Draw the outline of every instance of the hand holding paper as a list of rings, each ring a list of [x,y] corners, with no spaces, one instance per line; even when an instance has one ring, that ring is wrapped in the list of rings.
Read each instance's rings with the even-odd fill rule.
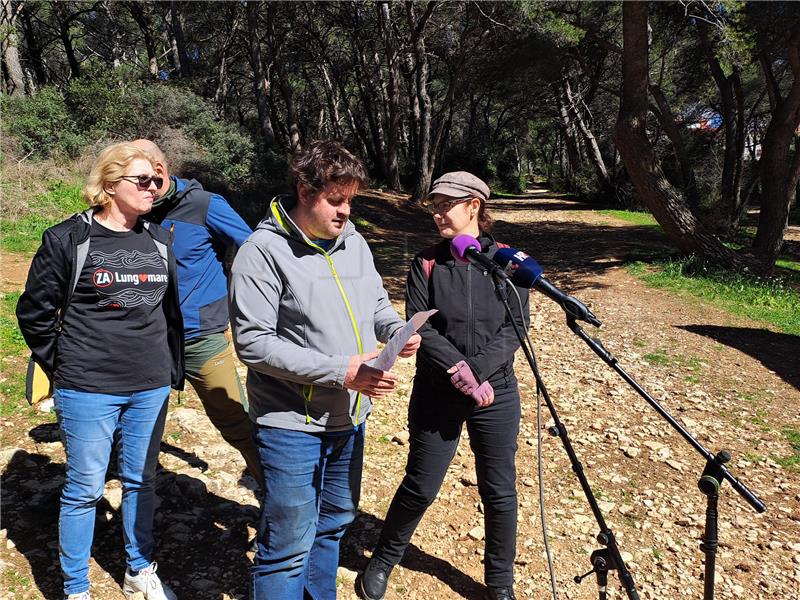
[[[376,399],[386,395],[396,387],[397,376],[391,373],[380,370],[366,363],[377,356],[377,351],[364,354],[351,356],[343,383],[345,388],[360,392]]]
[[[422,339],[418,333],[414,333],[399,353],[399,357],[403,358],[407,358],[414,355],[420,347]]]

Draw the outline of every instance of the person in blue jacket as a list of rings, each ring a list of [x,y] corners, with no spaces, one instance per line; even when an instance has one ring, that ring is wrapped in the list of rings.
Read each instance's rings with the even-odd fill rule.
[[[225,333],[228,327],[227,279],[223,267],[225,251],[232,246],[238,249],[253,231],[221,196],[204,190],[199,182],[170,175],[167,160],[162,150],[150,140],[140,139],[132,143],[153,156],[156,173],[163,181],[151,211],[145,218],[171,231],[176,259],[180,302],[184,324],[186,377],[197,393],[210,420],[226,441],[240,452],[246,463],[248,472],[263,490],[263,481],[258,452],[254,442],[251,422],[247,414],[245,394],[235,367],[231,346]]]

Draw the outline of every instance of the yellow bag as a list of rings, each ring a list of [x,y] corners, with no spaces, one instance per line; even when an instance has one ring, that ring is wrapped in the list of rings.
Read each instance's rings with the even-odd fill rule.
[[[27,401],[32,405],[40,402],[53,395],[53,383],[52,378],[31,355],[27,369],[26,380],[26,391],[25,393]]]

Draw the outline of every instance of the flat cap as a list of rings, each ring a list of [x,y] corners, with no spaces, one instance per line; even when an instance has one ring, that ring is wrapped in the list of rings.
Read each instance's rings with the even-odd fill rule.
[[[463,171],[457,171],[444,174],[435,180],[429,193],[428,197],[434,194],[440,194],[456,198],[476,197],[486,201],[490,195],[490,188],[484,181],[469,172]]]

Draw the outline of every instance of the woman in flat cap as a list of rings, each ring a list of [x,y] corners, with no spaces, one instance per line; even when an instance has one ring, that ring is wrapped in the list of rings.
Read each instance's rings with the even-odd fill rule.
[[[479,493],[484,507],[486,538],[484,565],[487,597],[493,600],[515,600],[512,569],[515,556],[517,505],[515,459],[520,418],[520,398],[512,361],[520,344],[490,277],[472,265],[457,261],[451,253],[451,240],[460,234],[474,237],[489,257],[501,246],[489,233],[492,221],[485,207],[491,191],[485,182],[466,171],[448,172],[435,181],[425,203],[443,240],[415,256],[407,279],[406,302],[407,319],[419,311],[438,310],[419,330],[423,340],[417,355],[417,366],[409,408],[410,449],[405,475],[392,501],[376,549],[360,581],[361,594],[369,600],[383,599],[391,571],[400,561],[416,527],[437,494],[456,451],[462,428],[466,425],[475,459]],[[528,328],[528,289],[518,288],[523,301],[522,314],[516,302],[509,302],[519,327]]]

